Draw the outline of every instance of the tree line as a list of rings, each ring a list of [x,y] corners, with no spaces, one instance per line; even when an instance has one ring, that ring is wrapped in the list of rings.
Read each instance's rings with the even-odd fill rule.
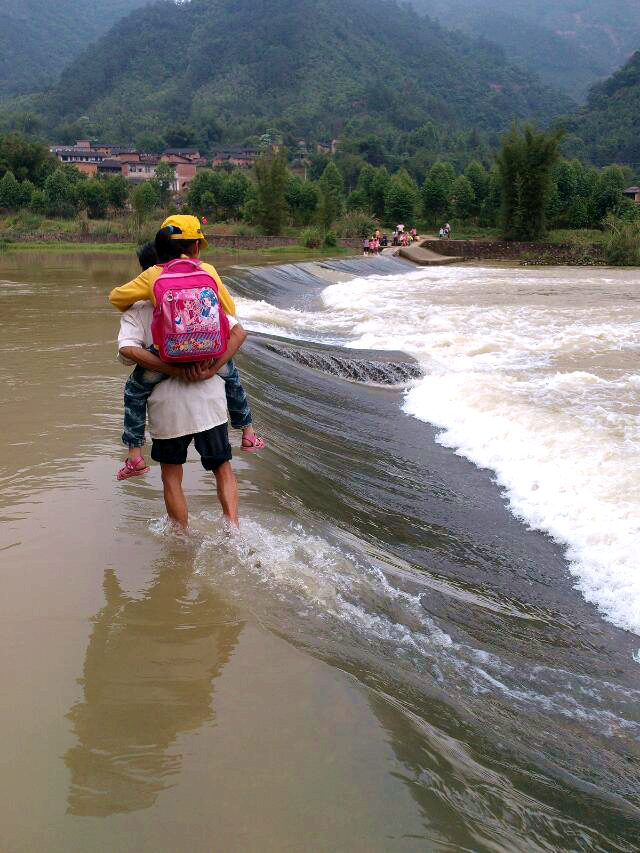
[[[541,132],[527,125],[522,128],[515,126],[503,138],[491,168],[474,159],[459,171],[447,159],[434,162],[421,183],[404,167],[392,173],[384,166],[361,161],[357,168],[343,157],[317,157],[311,162],[307,179],[291,170],[286,149],[265,152],[259,159],[251,176],[240,170],[204,170],[197,173],[182,204],[186,210],[216,220],[243,221],[267,234],[280,235],[286,227],[316,227],[326,233],[338,226],[345,236],[365,236],[375,222],[391,227],[399,222],[416,223],[435,229],[448,220],[481,228],[499,229],[507,239],[539,240],[548,228],[599,228],[612,212],[631,222],[640,216],[640,208],[624,196],[624,188],[633,176],[625,167],[613,165],[600,169],[560,156],[561,132]],[[0,210],[28,210],[51,217],[72,218],[82,211],[95,220],[130,207],[141,222],[154,210],[170,205],[174,170],[170,163],[159,163],[154,179],[132,187],[122,176],[88,178],[70,165],[61,165],[42,144],[31,142],[18,133],[0,136]]]

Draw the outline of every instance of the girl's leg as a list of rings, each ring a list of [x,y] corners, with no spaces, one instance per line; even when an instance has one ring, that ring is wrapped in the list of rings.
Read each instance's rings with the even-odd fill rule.
[[[124,393],[124,430],[122,438],[123,443],[129,448],[128,458],[132,461],[141,458],[141,449],[145,443],[145,430],[148,399],[156,385],[161,381],[166,378],[165,374],[154,371],[146,370],[137,365],[126,383]]]

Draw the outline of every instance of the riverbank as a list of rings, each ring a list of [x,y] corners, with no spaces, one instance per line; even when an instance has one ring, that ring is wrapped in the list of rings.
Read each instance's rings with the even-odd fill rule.
[[[35,245],[45,247],[73,246],[81,250],[85,247],[99,247],[103,249],[123,245],[138,245],[148,236],[143,233],[139,239],[135,240],[128,236],[63,232],[54,234],[44,232],[26,233],[0,232],[0,245],[19,248],[25,245],[31,246]],[[285,251],[294,247],[303,248],[299,236],[252,236],[206,234],[210,250],[221,249],[229,249],[245,251],[267,251],[272,252]],[[336,247],[340,253],[343,250],[361,251],[362,240],[358,239],[345,238],[338,239]]]
[[[338,246],[324,249],[304,247],[298,244],[281,245],[277,244],[261,248],[248,248],[217,246],[211,246],[201,254],[203,258],[216,264],[249,264],[308,261],[359,254],[349,247]],[[25,240],[20,242],[10,243],[0,242],[0,254],[25,254],[32,253],[49,255],[62,254],[101,255],[106,254],[127,256],[134,255],[139,244],[131,242],[92,242],[48,241],[42,242]]]
[[[27,213],[0,217],[0,247],[34,247],[61,246],[94,247],[100,251],[106,251],[107,247],[139,245],[153,238],[164,214],[160,212],[155,219],[149,219],[141,225],[128,216],[103,220],[90,220],[82,218],[68,220],[50,219]],[[287,251],[293,247],[304,248],[304,228],[288,229],[286,233],[278,236],[268,236],[255,233],[257,229],[236,223],[217,223],[204,229],[211,249],[256,252],[268,251],[272,252]],[[337,253],[360,250],[363,242],[358,238],[339,238],[336,242]],[[238,228],[242,233],[234,233],[234,228]]]

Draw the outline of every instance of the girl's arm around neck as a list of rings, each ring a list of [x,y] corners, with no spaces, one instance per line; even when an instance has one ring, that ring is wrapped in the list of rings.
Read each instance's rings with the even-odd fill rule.
[[[131,307],[134,303],[141,300],[148,301],[153,301],[153,285],[160,272],[159,267],[151,267],[143,272],[133,280],[121,286],[114,288],[109,295],[109,300],[113,306],[117,308],[121,311],[124,311]]]

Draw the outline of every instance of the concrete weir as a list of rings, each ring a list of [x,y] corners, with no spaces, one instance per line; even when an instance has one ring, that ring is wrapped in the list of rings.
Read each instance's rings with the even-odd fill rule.
[[[439,254],[429,249],[425,248],[425,244],[429,241],[424,241],[417,245],[399,248],[397,255],[418,265],[425,266],[438,266],[456,263],[460,263],[461,257],[452,257]]]

